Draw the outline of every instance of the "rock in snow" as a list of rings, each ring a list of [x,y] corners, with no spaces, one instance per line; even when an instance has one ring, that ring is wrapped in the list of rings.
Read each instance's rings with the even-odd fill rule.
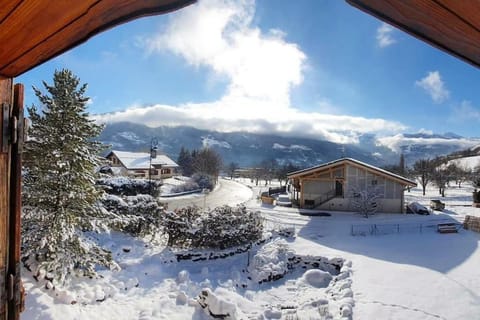
[[[301,279],[303,282],[317,288],[326,288],[329,284],[332,279],[332,275],[330,273],[317,269],[312,269],[305,272]]]
[[[199,305],[210,315],[215,318],[237,320],[237,309],[235,304],[231,302],[227,301],[216,295],[208,288],[206,288],[199,294],[198,301]]]

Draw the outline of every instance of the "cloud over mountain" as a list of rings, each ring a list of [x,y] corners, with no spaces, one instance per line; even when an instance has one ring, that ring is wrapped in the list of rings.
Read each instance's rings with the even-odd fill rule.
[[[294,86],[302,85],[304,71],[308,58],[299,46],[286,40],[286,36],[281,30],[273,29],[264,32],[254,24],[255,2],[250,0],[231,1],[211,0],[198,3],[172,15],[165,29],[143,41],[145,47],[152,55],[168,53],[181,57],[192,67],[205,67],[228,82],[226,91],[218,100],[200,103],[192,102],[174,106],[159,104],[147,106],[132,106],[124,111],[97,116],[98,120],[105,122],[134,121],[154,127],[161,125],[190,125],[199,128],[230,132],[235,131],[246,131],[258,133],[275,133],[284,135],[309,137],[343,143],[358,143],[358,135],[365,133],[397,133],[407,128],[399,122],[381,119],[335,115],[304,111],[291,105],[291,91]]]

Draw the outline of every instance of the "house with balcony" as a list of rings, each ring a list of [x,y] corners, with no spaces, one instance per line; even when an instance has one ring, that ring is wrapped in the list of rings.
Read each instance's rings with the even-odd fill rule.
[[[150,153],[118,151],[113,150],[108,153],[106,157],[109,161],[113,171],[118,173],[118,174],[142,178],[163,179],[172,177],[177,174],[179,165],[166,155],[164,154],[155,154],[152,159]],[[149,174],[149,168],[150,170],[150,177]]]
[[[416,183],[404,177],[363,162],[350,158],[340,159],[305,169],[289,173],[288,176],[292,201],[302,208],[311,208],[335,211],[354,211],[352,204],[356,197],[359,197],[361,192],[376,192],[378,212],[405,213],[404,191],[409,187],[416,187]]]

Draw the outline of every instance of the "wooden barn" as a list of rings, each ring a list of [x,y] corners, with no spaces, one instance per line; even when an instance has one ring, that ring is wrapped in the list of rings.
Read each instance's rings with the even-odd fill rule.
[[[378,199],[378,212],[384,212],[399,213],[404,212],[404,192],[406,188],[416,186],[415,182],[393,173],[351,158],[343,158],[337,160],[302,170],[290,173],[287,176],[292,186],[291,190],[292,200],[302,208],[312,208],[337,211],[352,211],[352,202],[359,192],[376,192]]]

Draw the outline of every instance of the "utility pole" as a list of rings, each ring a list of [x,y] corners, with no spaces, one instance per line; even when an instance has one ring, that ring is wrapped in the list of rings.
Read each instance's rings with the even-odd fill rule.
[[[152,181],[151,177],[152,171],[152,159],[155,159],[157,155],[158,145],[158,141],[155,137],[151,139],[150,153],[150,157],[149,172],[148,170],[149,176],[149,184],[150,194],[152,194]]]

